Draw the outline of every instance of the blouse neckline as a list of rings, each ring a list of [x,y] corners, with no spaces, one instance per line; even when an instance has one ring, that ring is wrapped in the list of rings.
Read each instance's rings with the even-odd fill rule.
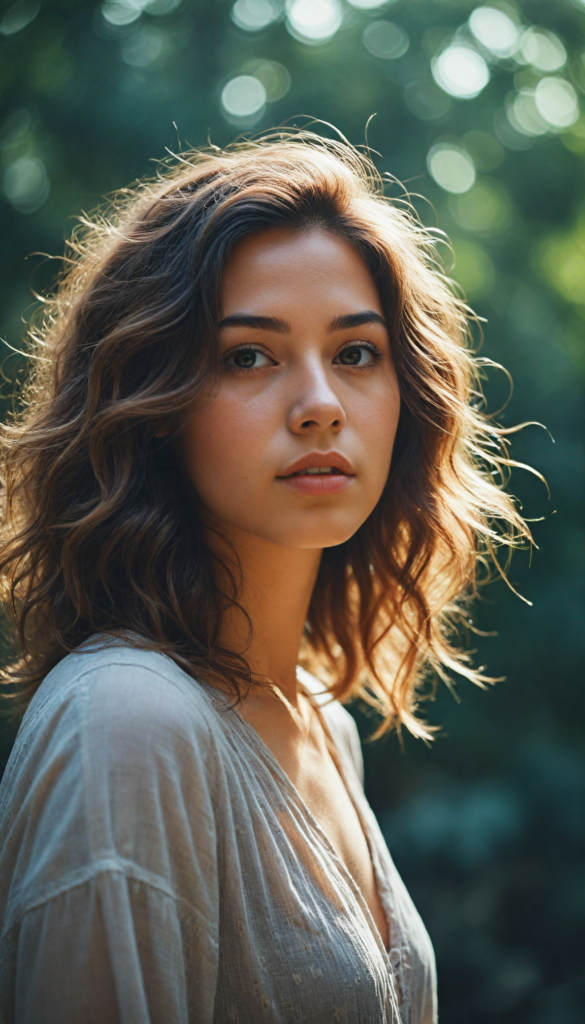
[[[214,705],[216,696],[220,698],[217,703],[223,705],[220,717],[230,716],[229,720],[242,735],[248,744],[299,808],[319,841],[333,860],[336,868],[357,898],[369,929],[372,933],[386,966],[390,967],[390,949],[386,949],[377,926],[361,890],[337,851],[301,796],[297,788],[255,728],[232,706],[228,695],[205,682],[204,687]],[[390,922],[378,860],[375,854],[374,839],[348,779],[344,752],[335,741],[324,715],[318,711],[320,720],[334,746],[340,762],[336,767],[358,817],[368,848],[376,885],[382,908],[386,918],[389,936],[391,935]]]

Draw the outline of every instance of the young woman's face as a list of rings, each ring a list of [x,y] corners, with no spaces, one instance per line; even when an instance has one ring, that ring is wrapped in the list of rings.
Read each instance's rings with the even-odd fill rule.
[[[357,252],[345,240],[320,230],[304,232],[273,230],[246,239],[234,251],[224,275],[222,316],[219,333],[224,369],[219,389],[212,401],[185,425],[181,445],[187,472],[211,518],[228,535],[237,530],[288,548],[315,549],[336,545],[350,538],[375,508],[387,479],[399,414],[400,396],[380,300],[371,274]]]

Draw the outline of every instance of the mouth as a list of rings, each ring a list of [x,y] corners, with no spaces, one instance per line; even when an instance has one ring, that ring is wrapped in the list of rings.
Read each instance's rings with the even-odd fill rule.
[[[316,452],[308,453],[287,466],[282,473],[278,475],[278,479],[287,479],[304,476],[318,477],[325,476],[343,476],[354,477],[355,473],[352,465],[348,459],[339,452],[330,451],[328,452]]]
[[[287,475],[290,477],[328,475],[349,475],[334,467],[329,466],[323,467],[308,467]]]
[[[319,497],[338,494],[350,487],[355,479],[355,473],[351,464],[346,457],[337,452],[320,453],[314,452],[298,459],[287,468],[277,479],[300,493],[311,496]]]

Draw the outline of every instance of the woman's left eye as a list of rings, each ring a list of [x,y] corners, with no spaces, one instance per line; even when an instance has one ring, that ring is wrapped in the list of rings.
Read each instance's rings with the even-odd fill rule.
[[[271,361],[267,355],[257,349],[249,348],[241,348],[229,356],[228,362],[235,368],[244,370],[251,369],[255,369],[270,365]]]
[[[372,347],[364,345],[350,345],[343,349],[334,361],[346,366],[357,367],[362,367],[374,363],[378,355],[377,350]]]

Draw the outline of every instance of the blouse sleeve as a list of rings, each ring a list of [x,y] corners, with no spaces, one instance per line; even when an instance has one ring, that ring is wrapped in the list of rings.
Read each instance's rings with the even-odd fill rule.
[[[38,714],[19,744],[2,805],[11,823],[6,850],[0,858],[12,876],[0,952],[0,1021],[13,1024],[187,1024],[212,1022],[218,964],[218,897],[212,760],[204,723],[187,696],[154,671],[126,663],[102,665],[78,681],[72,698]]]
[[[136,880],[130,873],[106,870],[27,911],[13,937],[17,950],[12,1013],[5,1018],[19,1024],[131,1024],[185,1024],[189,1021],[212,1021],[214,992],[205,981],[214,976],[213,956],[204,941],[197,943],[197,922],[184,919],[176,900],[149,884]],[[198,963],[187,963],[194,957],[184,948],[187,943],[195,944],[199,950]],[[197,971],[189,987],[189,970],[193,967]]]

